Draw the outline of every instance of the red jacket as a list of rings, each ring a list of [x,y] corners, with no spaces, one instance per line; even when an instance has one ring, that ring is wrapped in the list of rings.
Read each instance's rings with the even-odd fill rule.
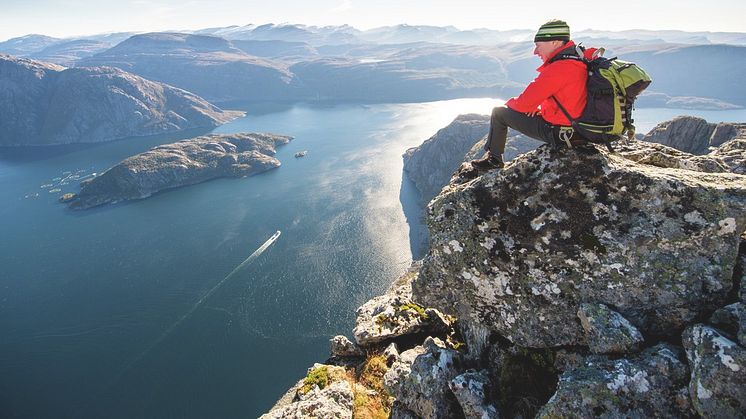
[[[516,111],[524,113],[535,111],[540,106],[542,118],[553,125],[569,126],[570,122],[565,116],[551,97],[553,94],[573,118],[578,118],[583,112],[586,102],[586,93],[587,69],[585,64],[578,60],[566,59],[551,61],[556,55],[570,47],[575,47],[572,41],[557,49],[542,66],[537,69],[539,74],[518,97],[510,98],[505,105]],[[586,51],[586,55],[592,54],[592,51]]]

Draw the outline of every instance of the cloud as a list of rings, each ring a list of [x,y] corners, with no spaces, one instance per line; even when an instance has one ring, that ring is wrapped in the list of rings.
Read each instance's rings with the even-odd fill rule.
[[[352,1],[353,0],[343,0],[340,4],[330,10],[330,12],[335,13],[339,13],[348,11],[352,9],[353,8]]]

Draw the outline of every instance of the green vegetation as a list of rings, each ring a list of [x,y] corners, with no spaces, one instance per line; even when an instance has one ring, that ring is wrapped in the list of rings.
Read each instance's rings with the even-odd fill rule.
[[[323,366],[314,368],[309,371],[307,376],[304,380],[304,384],[299,391],[301,394],[305,394],[312,390],[314,386],[318,386],[321,389],[325,388],[329,383],[330,381],[328,366]]]
[[[412,316],[417,316],[423,321],[428,319],[428,317],[425,313],[425,308],[413,302],[409,302],[395,307],[394,314],[390,315],[385,312],[378,314],[375,318],[376,326],[383,327],[384,325],[397,326],[401,324],[400,318],[408,318]]]
[[[421,319],[426,320],[427,316],[425,313],[425,309],[421,306],[412,302],[408,302],[410,303],[403,304],[396,308],[398,312],[400,312],[409,310],[415,312]]]
[[[383,377],[387,370],[386,358],[382,355],[378,354],[369,356],[363,364],[358,368],[357,384],[353,386],[354,395],[353,406],[353,417],[357,419],[383,419],[388,418],[391,410],[392,403],[392,399],[383,384]]]
[[[310,392],[316,385],[322,390],[333,382],[346,381],[351,385],[353,392],[353,418],[358,419],[385,419],[389,417],[393,400],[383,385],[383,378],[388,369],[385,357],[381,353],[367,356],[365,361],[354,370],[341,367],[326,365],[319,366],[311,369],[304,380],[303,385],[298,391],[301,395]]]
[[[379,313],[375,318],[375,322],[379,327],[383,327],[383,326],[389,319],[387,315],[384,314],[386,313]]]

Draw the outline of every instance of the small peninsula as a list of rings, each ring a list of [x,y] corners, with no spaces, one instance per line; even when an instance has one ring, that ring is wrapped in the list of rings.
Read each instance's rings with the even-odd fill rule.
[[[158,146],[148,151],[129,157],[106,171],[99,176],[81,183],[81,191],[68,202],[71,209],[85,209],[109,203],[146,198],[160,191],[198,183],[221,177],[242,177],[254,175],[280,166],[280,161],[274,157],[276,146],[288,143],[293,137],[264,133],[239,133],[235,134],[207,135]]]

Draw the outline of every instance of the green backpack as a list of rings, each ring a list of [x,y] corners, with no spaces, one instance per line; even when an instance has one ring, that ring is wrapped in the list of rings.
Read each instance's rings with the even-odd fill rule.
[[[573,59],[583,61],[588,68],[587,91],[587,103],[579,119],[573,119],[558,100],[552,96],[577,133],[584,139],[590,142],[604,144],[611,149],[610,143],[626,136],[630,139],[634,138],[635,130],[633,123],[632,113],[634,102],[638,95],[649,86],[653,79],[640,67],[633,63],[619,60],[615,57],[609,59],[602,57],[603,47],[596,51],[590,59],[585,58],[584,49],[579,46],[576,54],[565,54],[555,59]]]

